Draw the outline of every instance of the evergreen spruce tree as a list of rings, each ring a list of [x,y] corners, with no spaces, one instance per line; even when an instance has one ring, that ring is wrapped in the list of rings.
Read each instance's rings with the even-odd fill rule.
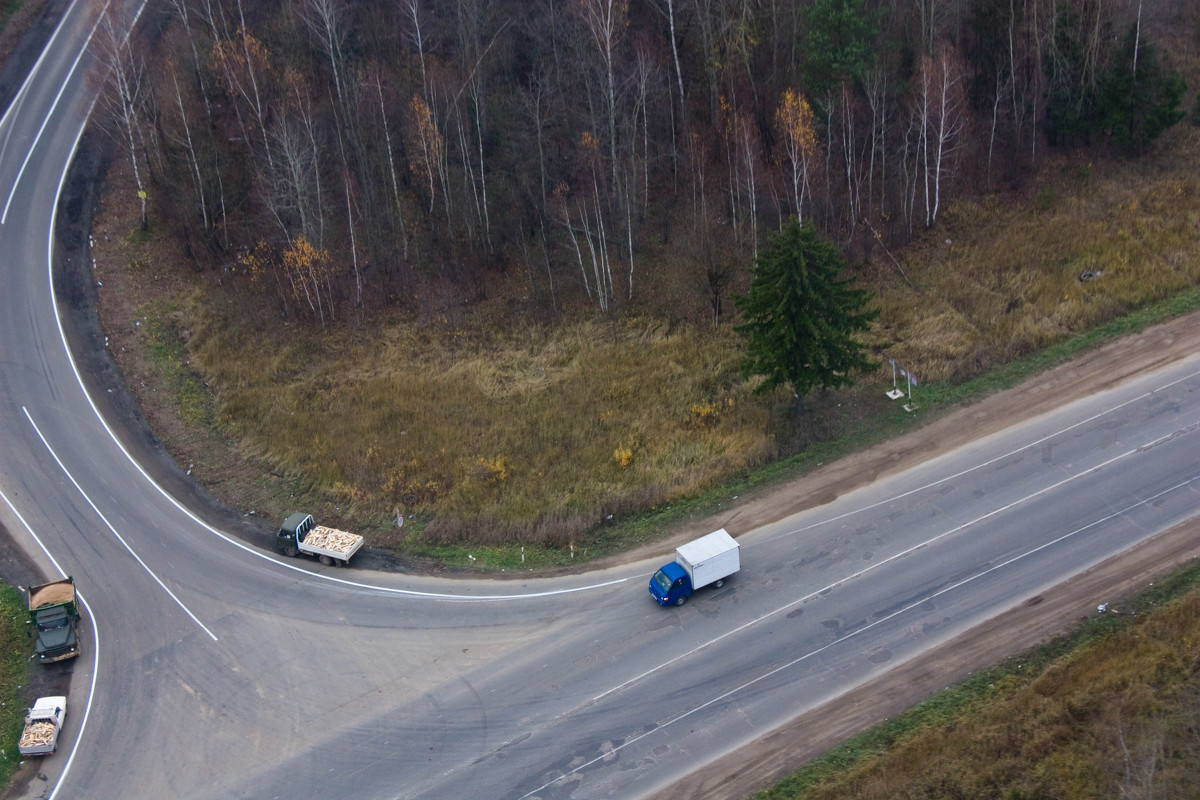
[[[733,297],[745,321],[734,329],[747,340],[747,357],[741,366],[744,376],[765,375],[757,391],[764,392],[786,383],[791,385],[801,411],[804,396],[814,388],[834,388],[852,383],[849,373],[875,367],[853,334],[866,330],[879,311],[867,307],[872,296],[866,291],[852,286],[853,280],[842,278],[844,259],[833,244],[820,236],[811,224],[802,225],[793,217],[759,254],[748,295]]]
[[[1102,77],[1099,93],[1100,111],[1099,127],[1106,130],[1121,149],[1136,153],[1146,152],[1153,141],[1170,127],[1184,118],[1185,112],[1179,108],[1187,87],[1183,77],[1176,71],[1163,64],[1154,45],[1147,41],[1139,43],[1137,28],[1131,26],[1113,63]]]

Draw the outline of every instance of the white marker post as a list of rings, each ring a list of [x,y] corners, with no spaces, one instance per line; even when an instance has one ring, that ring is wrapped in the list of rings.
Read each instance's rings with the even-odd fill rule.
[[[894,400],[904,396],[904,391],[898,388],[896,375],[897,369],[895,361],[891,359],[889,359],[892,368],[893,376],[893,389],[885,393],[889,398]]]
[[[912,400],[912,388],[918,384],[915,378],[906,370],[902,367],[897,365],[894,360],[889,359],[892,367],[893,375],[893,389],[885,393],[889,398],[894,400],[905,396],[905,391],[899,389],[897,383],[897,372],[906,377],[908,384],[908,392],[907,390],[908,401],[904,406],[905,411],[914,412],[919,407]]]
[[[903,375],[905,375],[908,381],[908,402],[902,407],[909,412],[913,412],[919,407],[914,403],[912,401],[912,390],[913,386],[918,385],[916,379],[907,371],[902,368],[900,370]]]

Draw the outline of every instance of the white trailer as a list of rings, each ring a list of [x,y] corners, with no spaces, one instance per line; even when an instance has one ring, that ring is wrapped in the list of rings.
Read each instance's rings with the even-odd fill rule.
[[[66,714],[66,696],[52,696],[38,699],[25,717],[24,726],[19,742],[18,749],[21,756],[47,755],[56,751],[58,737]]]

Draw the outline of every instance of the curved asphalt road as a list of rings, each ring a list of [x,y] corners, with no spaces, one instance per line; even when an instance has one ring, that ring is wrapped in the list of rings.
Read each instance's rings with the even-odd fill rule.
[[[721,590],[703,590],[685,608],[660,609],[644,588],[655,563],[638,563],[582,577],[456,584],[434,579],[317,567],[251,549],[209,528],[155,487],[110,434],[81,388],[59,328],[49,280],[50,236],[57,192],[91,99],[76,62],[89,31],[88,11],[77,2],[0,129],[0,286],[0,519],[51,575],[73,574],[86,601],[87,651],[76,667],[64,739],[28,795],[80,798],[626,798],[651,796],[693,770],[812,707],[1196,513],[1200,498],[1200,360],[1193,358],[814,509],[752,532],[740,529],[735,510],[725,523],[743,544],[743,570]]]

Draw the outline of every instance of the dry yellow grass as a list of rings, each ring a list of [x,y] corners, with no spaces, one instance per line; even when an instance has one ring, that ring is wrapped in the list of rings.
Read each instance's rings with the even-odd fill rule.
[[[622,513],[643,504],[667,503],[773,454],[764,398],[754,398],[736,372],[741,352],[731,331],[682,328],[669,333],[655,321],[630,319],[615,325],[586,320],[556,331],[536,330],[517,341],[475,334],[459,337],[454,351],[398,322],[384,327],[384,336],[357,339],[346,333],[317,342],[314,337],[279,334],[268,345],[241,351],[229,319],[211,304],[193,309],[198,365],[220,388],[219,418],[253,454],[285,472],[302,475],[357,514],[396,507],[434,517],[426,535],[489,541],[514,539],[546,519],[576,520],[557,532],[541,525],[543,543],[563,543],[609,514]]]
[[[985,692],[972,692],[975,701],[948,714],[929,713],[923,726],[907,728],[888,748],[845,769],[822,771],[823,778],[801,791],[788,790],[787,781],[758,796],[772,800],[834,800],[851,797],[861,800],[919,797],[933,800],[969,797],[1020,798],[1193,797],[1200,774],[1200,716],[1197,711],[1200,689],[1195,677],[1200,660],[1200,592],[1195,590],[1175,603],[1076,649],[1043,668],[1036,653],[1028,674],[1010,664]]]
[[[814,416],[800,424],[787,414],[789,395],[755,396],[738,371],[743,349],[730,327],[674,325],[632,314],[613,320],[586,319],[527,330],[474,320],[459,328],[442,319],[426,325],[399,318],[319,332],[296,323],[254,328],[252,304],[243,296],[216,292],[182,302],[180,327],[189,331],[192,362],[216,396],[216,423],[247,454],[288,479],[291,493],[334,506],[344,525],[380,530],[396,508],[424,519],[423,542],[564,544],[581,538],[607,517],[671,503],[840,430],[837,418]],[[906,283],[895,270],[877,270],[876,301],[882,313],[867,339],[877,354],[897,360],[927,383],[960,381],[1200,282],[1200,137],[1196,128],[1177,126],[1154,161],[1105,167],[1063,161],[1045,164],[1044,179],[1027,202],[973,201],[950,206],[941,224],[903,254]],[[277,517],[294,501],[278,491],[263,491],[255,502],[260,511]]]

